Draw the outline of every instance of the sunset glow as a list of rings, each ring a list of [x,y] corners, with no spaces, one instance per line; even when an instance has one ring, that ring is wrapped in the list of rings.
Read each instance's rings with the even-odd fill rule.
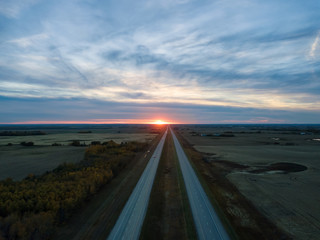
[[[9,122],[0,122],[0,124],[11,124],[22,125],[26,124],[27,125],[48,124],[155,124],[160,125],[174,123],[172,122],[159,120],[141,119],[90,119],[92,120],[80,121],[24,121],[8,123]],[[180,123],[176,122],[174,122],[178,124]]]
[[[17,1],[0,1],[0,106],[0,123],[59,124],[159,124],[184,123],[188,124],[237,123],[319,123],[320,115],[320,33],[319,0],[299,1],[228,1],[193,1],[183,0],[171,1],[129,0],[117,1],[67,1],[21,0]]]
[[[169,124],[166,122],[161,120],[157,120],[153,123],[158,125]]]

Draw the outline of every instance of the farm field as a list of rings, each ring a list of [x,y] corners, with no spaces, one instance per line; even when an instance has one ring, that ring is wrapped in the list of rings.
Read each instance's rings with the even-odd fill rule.
[[[143,125],[119,126],[110,125],[106,126],[71,126],[52,126],[37,128],[33,126],[24,126],[1,130],[2,137],[11,138],[47,137],[56,134],[68,140],[69,136],[103,134],[106,141],[95,139],[85,144],[78,138],[71,139],[67,145],[56,143],[52,145],[29,144],[30,140],[26,140],[24,144],[8,144],[0,146],[0,165],[1,187],[2,191],[0,209],[2,214],[0,220],[0,238],[11,239],[56,239],[105,239],[121,211],[123,206],[149,160],[148,156],[153,152],[163,132],[162,126],[147,126]],[[110,137],[121,139],[121,143],[115,143]],[[145,136],[141,142],[137,141],[141,136]]]
[[[72,141],[77,140],[82,144],[89,144],[93,141],[98,141],[102,142],[112,140],[117,143],[120,143],[124,141],[137,141],[142,142],[147,141],[153,138],[154,136],[153,134],[135,133],[92,133],[88,134],[74,133],[59,133],[57,134],[53,134],[33,136],[28,136],[6,137],[0,137],[0,145],[6,145],[9,143],[15,144],[19,144],[22,142],[34,142],[35,145],[51,145],[55,143],[66,145],[70,144]]]
[[[50,146],[40,146],[24,147],[19,145],[17,146],[0,146],[0,172],[1,180],[8,178],[12,178],[14,180],[21,180],[29,174],[33,174],[38,175],[53,169],[64,162],[73,163],[80,161],[84,158],[85,147],[61,146],[54,147]]]
[[[179,133],[197,150],[202,153],[204,161],[208,163],[213,167],[217,167],[226,172],[226,176],[255,207],[264,215],[290,236],[296,239],[316,239],[320,232],[320,208],[318,203],[320,199],[320,193],[318,189],[320,184],[320,142],[319,126],[308,127],[304,126],[248,126],[189,126],[179,127]]]
[[[24,178],[29,174],[33,174],[38,175],[51,170],[61,164],[66,162],[71,163],[77,162],[83,159],[86,146],[68,146],[74,141],[79,141],[81,145],[88,145],[95,141],[106,142],[112,140],[117,143],[133,141],[144,142],[150,142],[157,134],[158,129],[149,126],[141,125],[79,125],[55,126],[51,125],[47,126],[42,125],[36,126],[0,126],[0,132],[26,133],[25,136],[0,136],[0,181],[9,177],[15,180],[20,180]],[[20,142],[33,142],[35,146],[21,146]],[[27,135],[35,130],[46,134],[44,135]],[[58,144],[62,146],[52,146],[52,144]],[[8,146],[9,142],[13,145]]]
[[[19,127],[11,128],[0,126],[0,132],[10,131],[13,132],[28,132],[37,131],[45,133],[45,135],[37,135],[15,136],[0,136],[0,145],[6,145],[9,143],[15,144],[19,144],[22,142],[34,142],[35,145],[51,145],[54,143],[65,145],[69,145],[72,141],[77,140],[82,144],[89,144],[93,141],[100,141],[102,142],[112,140],[118,143],[125,141],[149,141],[155,137],[155,133],[156,129],[148,128],[144,126],[116,126],[110,127],[102,127],[101,125],[99,129],[97,126],[80,126],[71,128],[70,126],[66,127],[65,126],[47,127],[42,126],[26,127]]]
[[[109,233],[112,229],[126,202],[134,188],[159,142],[163,134],[159,134],[149,143],[147,151],[137,153],[135,158],[128,162],[128,165],[109,183],[100,190],[98,194],[94,195],[90,201],[86,203],[80,211],[76,212],[72,218],[65,225],[58,228],[53,239],[65,240],[74,239],[106,239]],[[160,132],[164,132],[162,128]]]

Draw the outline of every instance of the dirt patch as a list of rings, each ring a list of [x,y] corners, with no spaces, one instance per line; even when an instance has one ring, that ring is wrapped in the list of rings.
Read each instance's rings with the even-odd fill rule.
[[[304,171],[308,169],[307,167],[299,164],[284,162],[282,162],[278,163],[270,164],[269,166],[261,167],[260,169],[256,169],[248,172],[258,174],[261,173],[274,172],[288,174],[286,173],[295,172],[299,172]]]
[[[296,172],[300,172],[304,171],[308,169],[306,166],[299,164],[294,163],[284,162],[275,163],[263,166],[259,165],[260,166],[255,166],[245,165],[230,161],[222,160],[216,160],[212,163],[215,165],[218,165],[228,173],[235,172],[243,172],[255,174],[270,173],[277,173],[286,174]],[[204,158],[203,160],[207,162]]]
[[[246,169],[250,167],[248,165],[244,165],[237,163],[229,161],[220,160],[216,160],[218,161],[215,161],[215,164],[219,164],[225,167],[225,168],[233,170],[234,169]]]

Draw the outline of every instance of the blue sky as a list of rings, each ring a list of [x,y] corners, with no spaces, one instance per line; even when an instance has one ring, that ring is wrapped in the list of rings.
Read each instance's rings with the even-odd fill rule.
[[[113,121],[126,122],[133,120],[161,119],[172,122],[199,123],[320,123],[320,2],[316,0],[303,1],[299,0],[283,1],[242,0],[194,1],[183,0],[137,1],[119,0],[115,1],[63,0],[48,1],[40,0],[0,1],[0,123],[63,121],[104,122]]]

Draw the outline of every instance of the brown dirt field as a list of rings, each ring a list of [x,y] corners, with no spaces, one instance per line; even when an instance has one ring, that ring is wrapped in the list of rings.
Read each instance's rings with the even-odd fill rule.
[[[251,131],[247,128],[242,127],[242,130],[229,128],[235,137],[201,136],[186,130],[180,131],[183,136],[202,154],[207,164],[224,172],[226,177],[255,207],[261,213],[277,226],[295,239],[317,239],[320,233],[320,193],[319,189],[320,181],[320,142],[312,139],[320,139],[319,130],[315,129],[310,131],[301,129],[289,130],[282,127],[270,128],[261,127],[261,131]],[[220,131],[217,127],[200,128],[202,133],[212,133]]]
[[[149,204],[140,239],[173,239],[171,240],[180,239],[196,239],[196,234],[193,223],[191,211],[189,205],[188,200],[178,162],[172,137],[170,132],[168,132],[163,151],[159,164],[156,176],[150,198]]]
[[[259,239],[291,239],[291,237],[281,230],[266,217],[258,211],[256,207],[230,182],[226,176],[228,172],[224,166],[203,160],[203,154],[195,150],[192,145],[188,142],[176,131],[180,142],[189,158],[201,182],[211,201],[215,207],[221,219],[229,232],[231,238],[236,239],[254,240]],[[239,164],[235,166],[239,168]]]
[[[108,184],[82,208],[76,213],[72,217],[65,226],[59,228],[54,238],[55,239],[63,240],[97,239],[97,240],[101,239],[105,240],[112,228],[121,212],[121,211],[134,188],[160,139],[163,134],[159,134],[151,143],[150,152],[139,153],[135,159],[134,159]]]

